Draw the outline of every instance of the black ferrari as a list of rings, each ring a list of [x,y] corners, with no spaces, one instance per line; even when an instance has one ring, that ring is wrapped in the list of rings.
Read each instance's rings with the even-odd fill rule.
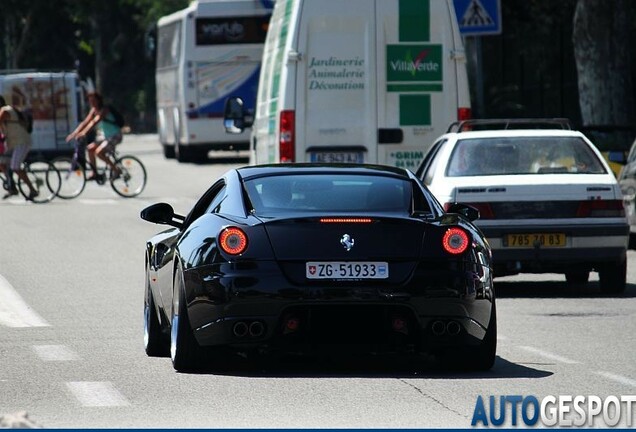
[[[476,209],[458,203],[446,211],[410,171],[397,168],[368,165],[285,164],[247,167],[230,170],[205,192],[186,216],[176,214],[168,203],[156,203],[140,212],[143,220],[172,226],[147,241],[145,254],[146,280],[144,312],[146,353],[151,356],[170,356],[175,370],[189,371],[234,352],[297,352],[331,350],[338,352],[382,352],[395,355],[427,353],[448,363],[474,370],[487,370],[493,366],[496,352],[496,313],[491,268],[491,248],[471,221],[479,217]]]

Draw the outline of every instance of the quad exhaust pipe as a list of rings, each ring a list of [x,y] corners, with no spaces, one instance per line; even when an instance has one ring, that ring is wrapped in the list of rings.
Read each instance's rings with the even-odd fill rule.
[[[457,321],[453,320],[446,322],[441,320],[437,320],[432,323],[431,328],[431,332],[436,336],[444,336],[442,335],[456,336],[461,333],[461,325]]]

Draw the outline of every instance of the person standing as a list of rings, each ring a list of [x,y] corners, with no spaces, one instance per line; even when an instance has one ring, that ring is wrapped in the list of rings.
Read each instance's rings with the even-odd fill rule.
[[[31,148],[31,136],[14,108],[6,103],[4,97],[0,95],[0,131],[4,134],[6,147],[11,153],[11,157],[9,166],[4,168],[9,184],[9,189],[2,199],[6,199],[19,193],[12,178],[12,172],[15,172],[18,176],[28,187],[30,192],[26,199],[31,201],[38,196],[38,192],[29,179],[22,165],[26,158]]]

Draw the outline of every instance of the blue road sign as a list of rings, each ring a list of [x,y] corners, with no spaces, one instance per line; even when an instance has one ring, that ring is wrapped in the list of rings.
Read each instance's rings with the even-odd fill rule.
[[[500,0],[454,0],[454,4],[460,31],[463,36],[473,36],[501,34],[502,31],[500,5]]]
[[[275,1],[276,0],[261,0],[261,2],[265,8],[272,9],[273,9]]]

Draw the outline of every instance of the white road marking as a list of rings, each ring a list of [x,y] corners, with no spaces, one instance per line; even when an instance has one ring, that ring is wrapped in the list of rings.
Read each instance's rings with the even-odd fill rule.
[[[636,387],[636,380],[623,376],[603,371],[596,371],[595,373],[599,375],[619,383],[634,387]]]
[[[580,364],[580,362],[563,357],[559,355],[544,351],[533,347],[527,346],[519,346],[521,349],[537,354],[541,356],[561,363],[570,364]]]
[[[34,345],[33,348],[37,355],[44,361],[68,361],[79,360],[80,358],[77,354],[65,346],[63,345]]]
[[[88,205],[113,205],[117,204],[121,200],[109,198],[105,199],[82,198],[78,200],[81,204]]]
[[[130,402],[115,388],[111,382],[67,382],[66,385],[73,395],[83,406],[90,407],[129,406]]]
[[[20,296],[6,279],[0,274],[0,300],[0,324],[9,327],[14,327],[18,328],[25,327],[45,327],[50,325],[34,311]]]
[[[22,206],[32,203],[28,202],[23,199],[22,198],[19,202],[18,200],[12,201],[7,201],[4,203],[3,204],[17,205]]]

